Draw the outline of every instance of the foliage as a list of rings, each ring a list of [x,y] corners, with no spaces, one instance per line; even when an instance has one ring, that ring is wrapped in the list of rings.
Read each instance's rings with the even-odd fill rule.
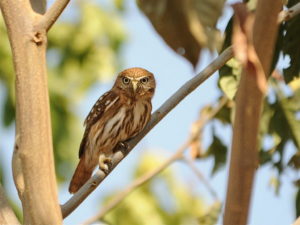
[[[277,172],[278,176],[277,178],[278,188],[280,188],[280,176],[288,169],[297,170],[300,166],[300,158],[299,154],[300,144],[300,134],[299,130],[300,124],[299,118],[300,86],[300,80],[298,79],[300,68],[298,65],[300,61],[299,46],[300,40],[297,31],[300,26],[299,15],[289,21],[284,23],[279,30],[273,61],[272,70],[277,66],[280,54],[288,55],[290,59],[290,64],[287,68],[283,69],[283,77],[278,69],[274,72],[269,80],[269,87],[268,94],[265,100],[260,125],[259,139],[261,144],[259,153],[260,155],[260,165],[270,164]],[[219,87],[228,98],[232,100],[230,104],[226,104],[215,117],[212,121],[213,123],[220,122],[226,125],[232,126],[232,120],[234,112],[234,101],[241,74],[241,68],[237,60],[234,58],[227,62],[225,66],[220,69],[219,83]],[[216,145],[217,136],[214,136],[213,142],[208,148],[208,154],[204,154],[203,158],[212,156],[215,160],[214,170],[226,162],[226,154],[222,157],[224,151],[222,146]],[[226,37],[223,46],[223,50],[231,45],[232,25],[232,19],[230,19],[225,30]],[[293,156],[288,160],[283,160],[288,150],[286,147],[288,143],[294,144]],[[288,8],[300,1],[288,1]],[[299,193],[297,196],[297,202],[299,202]],[[294,183],[298,186],[297,178]],[[253,1],[249,1],[248,4],[253,3]],[[216,157],[221,157],[218,161]],[[280,189],[275,188],[276,192]]]
[[[286,68],[283,71],[285,80],[287,83],[293,80],[294,77],[299,77],[300,75],[300,44],[299,39],[300,25],[299,27],[300,21],[300,15],[298,15],[286,23],[285,24],[285,34],[283,38],[283,47],[282,51],[284,55],[286,55],[290,57],[290,65]],[[288,7],[290,7],[300,2],[299,0],[289,0],[287,6]]]
[[[108,78],[118,70],[120,60],[119,57],[120,48],[125,39],[125,32],[121,21],[118,17],[116,11],[104,9],[88,2],[74,6],[78,11],[79,15],[79,19],[71,22],[61,20],[54,25],[48,36],[48,49],[47,56],[49,60],[48,69],[50,99],[53,137],[55,156],[56,169],[58,178],[63,179],[69,176],[65,171],[72,171],[71,165],[77,155],[73,153],[77,151],[82,131],[81,123],[76,112],[78,108],[79,100],[89,91],[92,86],[98,82]],[[2,120],[4,126],[9,127],[14,121],[15,104],[14,95],[14,78],[10,48],[7,38],[6,32],[3,21],[1,16],[0,27],[0,36],[2,37],[0,43],[0,80],[6,88],[6,93]]]
[[[220,204],[216,203],[210,208],[192,191],[190,187],[185,184],[178,178],[173,170],[169,168],[157,177],[151,180],[135,191],[120,204],[105,216],[104,220],[110,224],[117,224],[122,225],[128,224],[137,225],[141,224],[145,225],[150,224],[162,225],[167,224],[177,225],[198,224],[204,225],[215,224],[220,212]],[[139,177],[141,175],[146,173],[153,168],[157,167],[161,161],[161,156],[157,155],[144,155],[135,171],[135,177]],[[108,198],[107,201],[115,195],[114,194]]]

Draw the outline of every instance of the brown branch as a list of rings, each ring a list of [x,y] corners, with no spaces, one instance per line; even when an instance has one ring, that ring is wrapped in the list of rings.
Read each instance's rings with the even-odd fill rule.
[[[56,21],[63,11],[69,2],[71,0],[56,0],[51,7],[47,10],[45,14],[40,21],[37,26],[38,29],[43,29],[47,31],[49,30]]]
[[[281,11],[279,14],[278,19],[278,23],[282,23],[283,21],[287,21],[294,17],[300,13],[300,2],[296,4],[290,8],[286,10]]]
[[[128,142],[128,151],[129,153],[141,139],[162,119],[177,105],[189,94],[193,91],[221,67],[233,56],[232,48],[228,48],[216,59],[200,73],[193,78],[187,82],[174,94],[157,110],[153,113],[150,121],[144,130],[137,136],[133,139]],[[76,193],[63,205],[61,207],[62,213],[64,218],[70,214],[73,210],[77,208],[84,199],[104,180],[106,176],[101,170],[97,170],[94,176]],[[113,156],[112,165],[112,169],[126,156],[121,151],[117,151]]]
[[[10,206],[5,196],[4,190],[3,189],[0,183],[0,224],[3,225],[19,225],[20,223],[17,218],[14,212]]]
[[[239,86],[236,97],[236,110],[233,131],[232,149],[230,159],[230,166],[227,191],[224,219],[224,225],[245,225],[247,222],[253,183],[256,170],[258,163],[258,136],[261,108],[264,95],[262,88],[262,80],[265,80],[265,76],[269,76],[271,63],[273,56],[273,51],[277,34],[278,26],[277,16],[282,7],[282,0],[258,0],[254,25],[250,27],[251,18],[250,16],[242,22],[245,17],[245,12],[236,9],[237,15],[243,15],[239,17],[239,23],[235,23],[233,37],[237,44],[243,47],[236,45],[235,54],[239,50],[246,58],[243,63],[243,69]],[[247,34],[242,36],[242,30]],[[254,50],[254,46],[256,50],[257,56]],[[243,42],[241,40],[248,39]],[[239,28],[240,26],[245,29]]]

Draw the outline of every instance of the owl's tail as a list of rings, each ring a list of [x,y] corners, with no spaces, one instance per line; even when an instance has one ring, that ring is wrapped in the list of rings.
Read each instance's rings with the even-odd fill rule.
[[[89,166],[86,166],[85,163],[84,155],[83,155],[80,160],[78,165],[75,171],[69,186],[69,192],[72,193],[76,193],[87,181],[91,176],[94,169]]]

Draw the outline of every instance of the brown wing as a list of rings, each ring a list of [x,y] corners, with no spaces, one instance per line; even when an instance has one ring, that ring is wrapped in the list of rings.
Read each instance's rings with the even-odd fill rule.
[[[86,118],[84,122],[84,124],[86,127],[83,138],[80,145],[79,152],[79,157],[80,159],[85,150],[86,145],[89,132],[92,126],[101,118],[103,114],[106,110],[117,98],[118,97],[116,93],[112,91],[108,91],[110,92],[107,92],[100,97],[94,105]]]

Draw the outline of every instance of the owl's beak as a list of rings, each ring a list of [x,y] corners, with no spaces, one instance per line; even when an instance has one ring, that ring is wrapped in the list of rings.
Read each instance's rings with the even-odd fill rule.
[[[132,80],[132,87],[134,92],[136,92],[138,85],[137,86],[138,82],[137,80]]]

